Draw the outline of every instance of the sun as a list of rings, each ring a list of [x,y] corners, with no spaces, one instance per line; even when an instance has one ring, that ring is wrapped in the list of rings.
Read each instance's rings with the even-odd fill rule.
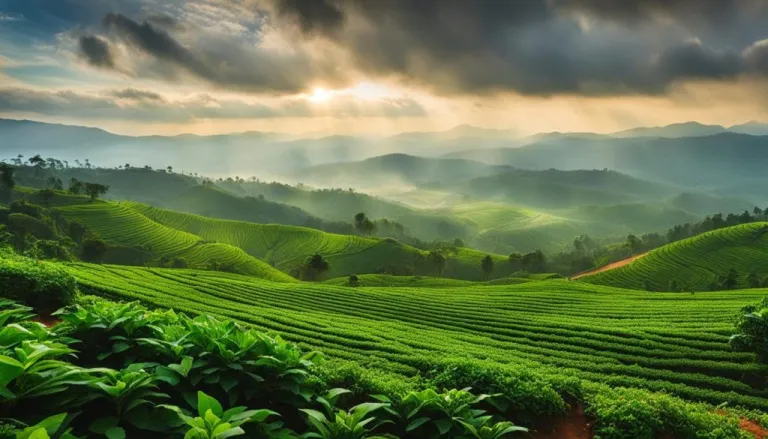
[[[313,89],[312,93],[309,97],[310,101],[318,103],[326,102],[333,97],[333,92],[321,87],[317,87]]]

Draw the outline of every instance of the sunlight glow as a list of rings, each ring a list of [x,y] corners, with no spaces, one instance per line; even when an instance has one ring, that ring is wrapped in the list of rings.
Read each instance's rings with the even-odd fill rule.
[[[310,101],[318,103],[326,102],[332,98],[335,92],[319,87],[314,88],[312,93],[309,97]]]

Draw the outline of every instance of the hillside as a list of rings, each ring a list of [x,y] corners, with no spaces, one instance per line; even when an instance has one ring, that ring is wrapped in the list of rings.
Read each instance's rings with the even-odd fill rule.
[[[623,267],[582,278],[582,281],[597,284],[636,289],[643,289],[645,281],[655,290],[664,291],[668,290],[670,281],[675,281],[683,289],[706,290],[731,268],[738,272],[738,286],[746,287],[746,277],[751,273],[756,273],[761,281],[768,275],[768,223],[760,222],[747,224],[711,231],[695,237],[672,243],[651,251],[646,255]]]
[[[484,176],[492,175],[510,170],[512,167],[489,165],[464,159],[448,159],[417,157],[405,154],[388,154],[356,162],[320,165],[298,171],[293,177],[297,181],[310,184],[336,187],[379,188],[383,185],[401,186],[418,185],[436,182],[445,182],[455,180],[462,180]]]
[[[679,191],[675,187],[643,180],[612,171],[600,170],[561,171],[553,169],[538,171],[514,170],[494,175],[466,180],[453,179],[453,183],[441,186],[445,190],[466,195],[476,199],[494,200],[541,208],[567,208],[583,205],[602,205],[623,203],[633,200],[644,200],[668,196]]]
[[[184,231],[206,239],[233,245],[283,271],[291,272],[309,256],[320,252],[329,262],[331,267],[326,276],[330,278],[358,274],[388,272],[398,274],[434,274],[436,269],[426,260],[424,252],[390,239],[368,238],[357,236],[331,234],[308,228],[277,225],[266,225],[209,218],[154,208],[145,205],[131,204],[131,208],[150,219],[171,229]],[[483,274],[480,268],[480,263],[485,254],[471,249],[459,248],[456,253],[447,255],[447,264],[442,276],[468,280],[483,280]],[[503,277],[512,274],[504,256],[494,255],[498,268],[494,273],[494,277]]]
[[[270,280],[289,282],[296,280],[260,260],[249,255],[241,249],[231,245],[205,241],[198,236],[161,225],[125,205],[111,202],[89,203],[72,204],[55,208],[68,219],[77,220],[97,234],[109,244],[115,244],[131,248],[137,248],[150,252],[155,263],[161,258],[182,258],[190,266],[204,268],[213,263],[232,266],[238,272]]]
[[[482,360],[473,365],[487,367],[520,367],[562,379],[573,377],[613,385],[662,390],[687,399],[766,409],[768,393],[741,381],[765,371],[765,367],[754,363],[752,354],[732,352],[727,340],[733,328],[732,317],[740,308],[764,297],[765,291],[746,290],[688,295],[640,292],[564,281],[548,281],[516,285],[445,288],[352,288],[329,285],[279,284],[231,274],[79,264],[70,264],[69,271],[93,293],[144,301],[151,305],[195,313],[204,312],[233,318],[279,334],[305,348],[318,349],[333,357],[352,360],[366,366],[412,376],[432,370],[438,364]],[[468,377],[467,385],[482,385]]]
[[[511,165],[520,168],[542,170],[552,168],[563,170],[596,169],[607,168],[642,178],[693,187],[715,189],[722,186],[728,186],[744,180],[765,179],[761,164],[768,158],[767,137],[732,133],[723,133],[702,137],[666,138],[614,138],[588,139],[569,137],[553,140],[542,140],[520,148],[474,149],[447,155],[447,157],[477,160],[486,163]],[[744,196],[744,193],[724,193],[725,195]],[[762,204],[768,200],[763,198],[752,200]]]

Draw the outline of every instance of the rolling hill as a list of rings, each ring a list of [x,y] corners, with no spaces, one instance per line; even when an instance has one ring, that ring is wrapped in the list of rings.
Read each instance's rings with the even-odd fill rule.
[[[315,166],[298,171],[292,178],[299,182],[315,185],[335,187],[379,188],[384,185],[399,186],[408,186],[468,179],[496,174],[509,171],[512,167],[491,165],[464,159],[447,159],[419,157],[405,154],[389,154],[355,162],[329,164]]]
[[[768,137],[739,134],[728,132],[702,137],[666,138],[612,138],[590,139],[572,137],[536,142],[520,148],[476,149],[450,154],[446,157],[476,160],[488,163],[509,165],[519,168],[538,170],[553,168],[563,170],[596,169],[606,168],[642,178],[704,189],[732,185],[740,181],[765,179],[762,165],[768,157]],[[725,195],[743,196],[743,193],[725,193]],[[752,201],[763,203],[768,200],[756,199]]]
[[[231,264],[237,272],[275,281],[291,282],[296,280],[252,256],[237,247],[221,243],[206,242],[198,236],[164,226],[150,219],[126,205],[110,202],[89,203],[83,199],[83,204],[71,204],[55,208],[68,219],[76,220],[82,223],[108,243],[126,247],[141,248],[152,254],[155,260],[163,257],[170,258],[182,258],[191,266],[204,268],[213,262],[223,265]]]
[[[655,290],[662,291],[668,290],[670,281],[676,281],[681,288],[698,290],[707,289],[731,268],[737,270],[739,286],[746,286],[746,275],[755,272],[761,280],[768,274],[768,223],[758,222],[711,231],[694,237],[669,244],[654,250],[625,266],[582,278],[582,281],[597,284],[636,289],[643,289],[645,281]]]
[[[205,239],[232,245],[242,249],[250,255],[263,260],[277,268],[287,272],[292,271],[310,255],[320,253],[329,261],[331,268],[326,275],[330,278],[355,274],[386,272],[398,274],[432,274],[436,271],[424,258],[424,252],[391,239],[368,238],[357,236],[331,234],[308,228],[277,225],[268,225],[216,219],[159,209],[135,203],[129,206],[138,213],[169,228],[186,232]],[[468,280],[483,280],[483,274],[480,268],[480,263],[485,254],[471,249],[458,248],[455,253],[449,255],[443,276]],[[505,256],[493,255],[498,267],[493,277],[503,277],[511,274]]]
[[[541,171],[513,170],[498,174],[465,180],[453,179],[451,183],[439,186],[444,190],[466,195],[475,199],[493,200],[540,208],[567,208],[585,205],[605,205],[660,198],[679,192],[679,188],[640,179],[613,171],[603,170],[589,170],[563,171],[551,169]]]

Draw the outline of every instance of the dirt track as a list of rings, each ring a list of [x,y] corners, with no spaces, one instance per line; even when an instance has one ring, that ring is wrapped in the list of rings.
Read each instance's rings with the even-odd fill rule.
[[[579,273],[569,278],[571,280],[576,280],[588,276],[607,271],[615,269],[626,265],[637,259],[641,258],[647,254],[647,252],[641,254],[635,255],[628,258],[611,263],[595,269]]]

